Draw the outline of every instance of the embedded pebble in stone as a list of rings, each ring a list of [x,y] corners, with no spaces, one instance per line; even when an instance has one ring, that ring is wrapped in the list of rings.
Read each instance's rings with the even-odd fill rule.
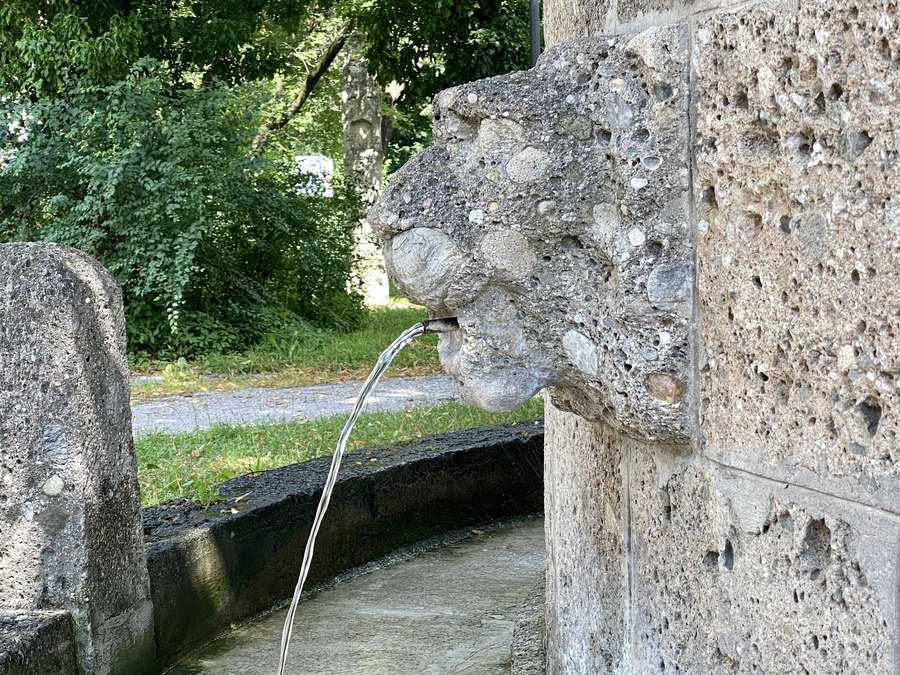
[[[892,229],[895,233],[900,234],[900,196],[895,195],[885,203],[885,221],[887,226]]]
[[[634,228],[628,232],[628,239],[632,246],[637,247],[643,245],[645,242],[645,236],[643,232],[638,228]]]
[[[520,183],[532,182],[543,178],[547,173],[550,163],[549,155],[541,149],[533,147],[527,147],[511,157],[506,168],[509,178],[515,182]]]
[[[564,336],[562,341],[563,347],[567,355],[575,366],[583,373],[592,377],[596,376],[599,365],[599,359],[596,347],[590,339],[576,330],[571,329]]]
[[[467,95],[467,102],[471,104],[473,104],[477,103],[478,99],[477,95],[475,93],[471,92]]]
[[[843,345],[838,352],[838,357],[837,361],[839,370],[843,372],[847,372],[856,366],[856,358],[854,349],[852,345]]]
[[[691,280],[692,270],[689,264],[681,262],[674,263],[663,263],[654,268],[647,279],[647,296],[654,307],[672,309],[675,305],[686,302],[689,298],[691,291]]]
[[[647,388],[650,393],[655,399],[672,404],[677,403],[682,400],[685,390],[683,383],[668,373],[653,373],[647,377]]]
[[[647,179],[642,177],[633,177],[630,182],[632,187],[636,190],[640,190],[648,185]]]
[[[475,209],[469,212],[468,218],[469,222],[476,225],[480,225],[484,223],[484,219],[485,215],[483,211],[479,209]]]
[[[445,233],[429,228],[417,228],[399,234],[393,238],[385,251],[387,263],[397,282],[413,301],[425,304],[443,304],[446,289],[454,274],[463,263],[457,245]]]
[[[547,215],[551,213],[555,210],[556,206],[556,202],[552,200],[540,200],[537,205],[537,211],[539,215]]]
[[[57,496],[62,493],[64,486],[64,481],[59,475],[54,474],[42,485],[42,491],[49,496]]]
[[[593,126],[589,118],[581,116],[570,116],[561,120],[561,125],[565,131],[575,138],[584,141],[589,141],[592,135]]]
[[[536,257],[527,239],[521,234],[512,230],[500,230],[486,234],[482,241],[480,249],[489,265],[507,279],[518,281],[528,276],[536,264]]]

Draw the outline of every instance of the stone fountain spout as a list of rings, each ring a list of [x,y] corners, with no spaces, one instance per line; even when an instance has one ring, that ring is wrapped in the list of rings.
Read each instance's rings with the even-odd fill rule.
[[[434,144],[396,173],[369,217],[384,241],[386,262],[398,286],[414,301],[426,305],[434,316],[457,316],[458,329],[441,332],[439,349],[443,366],[459,381],[464,399],[489,410],[512,409],[548,386],[555,404],[592,421],[602,421],[640,438],[681,441],[687,437],[688,326],[692,319],[693,257],[688,221],[687,110],[688,75],[684,31],[667,29],[630,36],[579,40],[550,49],[533,69],[471,83],[444,91],[433,101]]]

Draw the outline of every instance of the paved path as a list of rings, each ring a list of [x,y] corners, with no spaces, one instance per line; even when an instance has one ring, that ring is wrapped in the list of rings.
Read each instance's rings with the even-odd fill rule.
[[[530,590],[536,585],[544,567],[543,520],[533,520],[494,531],[473,535],[469,539],[357,577],[318,594],[299,605],[287,671],[293,675],[384,675],[465,673],[471,675],[510,673],[510,649],[514,620]],[[219,675],[242,675],[274,672],[285,611],[280,611],[229,632],[174,669],[169,675],[212,673]]]
[[[132,406],[133,430],[136,435],[153,431],[184,432],[207,428],[217,424],[238,424],[311,419],[351,412],[361,381],[335,384],[276,389],[268,388],[253,388],[224,393],[206,393],[154,400]],[[383,379],[367,401],[366,410],[401,410],[416,406],[431,405],[455,399],[454,384],[445,374],[424,377]]]

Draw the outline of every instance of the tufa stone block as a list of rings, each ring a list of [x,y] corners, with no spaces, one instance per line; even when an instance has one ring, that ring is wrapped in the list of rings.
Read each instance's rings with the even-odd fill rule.
[[[900,513],[900,236],[896,218],[900,177],[900,133],[897,112],[900,101],[900,14],[894,1],[804,0],[787,10],[782,3],[763,3],[705,18],[697,24],[692,61],[696,88],[695,190],[698,225],[698,297],[702,320],[701,423],[706,453],[721,462]]]
[[[621,672],[625,657],[623,649],[627,626],[628,592],[626,576],[628,550],[626,470],[627,445],[636,441],[625,439],[601,425],[592,424],[574,415],[559,411],[549,404],[546,408],[546,428],[545,445],[554,451],[545,455],[545,528],[547,547],[547,607],[546,622],[548,674]]]
[[[886,674],[895,672],[898,664],[893,638],[897,630],[898,556],[900,552],[900,524],[895,517],[864,506],[723,468],[696,457],[692,459],[636,448],[631,457],[630,513],[633,586],[632,655],[631,672],[782,672]]]

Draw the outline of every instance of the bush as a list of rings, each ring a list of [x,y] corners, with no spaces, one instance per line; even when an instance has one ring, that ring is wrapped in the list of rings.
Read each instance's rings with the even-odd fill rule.
[[[98,258],[123,285],[131,351],[185,355],[247,348],[280,324],[304,319],[325,324],[353,324],[360,311],[360,301],[346,292],[351,263],[354,204],[337,185],[337,196],[330,200],[303,197],[296,193],[292,160],[249,158],[249,140],[257,129],[262,90],[256,85],[180,88],[166,64],[145,57],[131,67],[126,78],[108,86],[84,85],[53,98],[8,100],[3,103],[10,133],[0,151],[0,240],[46,240],[78,248]]]

